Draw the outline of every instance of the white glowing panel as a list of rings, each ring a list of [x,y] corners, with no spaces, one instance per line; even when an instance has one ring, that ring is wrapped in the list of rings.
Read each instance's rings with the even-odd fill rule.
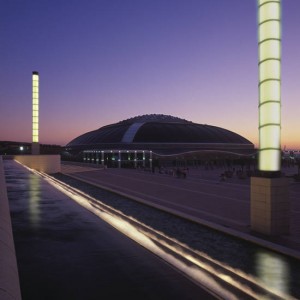
[[[280,59],[280,52],[281,54],[280,47],[280,41],[276,40],[267,40],[261,45],[259,45],[259,51],[260,61],[262,61],[266,60],[270,56],[274,58]]]
[[[272,60],[266,59],[266,60],[261,63],[260,62],[259,73],[259,78],[260,82],[274,78],[276,78],[274,79],[280,78],[280,61],[278,60]]]
[[[280,8],[281,4],[280,0],[258,0],[258,11],[259,67],[259,169],[263,171],[280,171],[281,150],[280,139],[281,117],[281,13]]]
[[[39,79],[39,75],[37,72],[33,72],[32,77],[32,142],[34,142],[38,143],[39,141],[39,130],[38,132],[39,124]]]
[[[268,99],[272,99],[275,101],[279,101],[280,103],[280,82],[278,81],[266,81],[262,83],[261,82],[259,91],[260,95],[260,103],[262,103],[268,101],[270,100]]]

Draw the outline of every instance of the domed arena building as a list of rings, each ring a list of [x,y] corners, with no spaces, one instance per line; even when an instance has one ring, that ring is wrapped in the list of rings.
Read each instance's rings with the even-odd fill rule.
[[[135,117],[102,127],[96,130],[85,133],[75,138],[66,145],[66,151],[69,156],[85,162],[102,164],[108,167],[146,167],[151,168],[155,165],[194,164],[200,161],[219,158],[228,159],[244,156],[250,156],[255,154],[254,144],[240,135],[226,129],[214,126],[194,123],[180,118],[167,115],[157,114],[149,114]]]

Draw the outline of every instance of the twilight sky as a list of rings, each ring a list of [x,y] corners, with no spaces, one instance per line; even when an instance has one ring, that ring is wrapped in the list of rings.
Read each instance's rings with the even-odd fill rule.
[[[257,145],[258,137],[258,88],[257,13],[256,0],[45,0],[0,0],[0,140],[31,142],[31,94],[32,90],[31,75],[36,69],[40,74],[40,143],[65,145],[75,137],[88,131],[138,115],[158,113],[176,116],[197,123],[222,127],[242,135]],[[300,0],[282,0],[282,147],[300,149],[300,106],[299,102],[300,88],[300,17]]]

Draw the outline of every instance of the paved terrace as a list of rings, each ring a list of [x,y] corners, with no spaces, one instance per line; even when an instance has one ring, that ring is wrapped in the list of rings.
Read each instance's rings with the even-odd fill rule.
[[[136,200],[159,208],[223,231],[263,245],[280,252],[300,257],[300,183],[294,181],[291,177],[289,190],[291,203],[290,220],[290,235],[271,238],[251,232],[250,225],[250,177],[240,179],[236,175],[223,181],[220,176],[225,170],[218,168],[213,169],[195,168],[189,169],[186,178],[180,178],[171,175],[167,172],[162,173],[145,171],[141,169],[137,170],[129,169],[103,169],[62,164],[62,173],[103,188],[111,190]],[[288,176],[297,173],[296,167],[281,170]]]

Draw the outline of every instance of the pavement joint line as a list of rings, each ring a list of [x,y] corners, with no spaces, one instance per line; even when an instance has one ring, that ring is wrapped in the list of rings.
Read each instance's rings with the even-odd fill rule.
[[[176,215],[208,227],[224,233],[253,243],[269,249],[275,252],[277,252],[300,260],[300,251],[294,250],[289,248],[254,236],[248,233],[245,233],[231,228],[227,228],[221,225],[199,218],[195,217],[191,217],[190,215],[183,213],[177,211],[172,209],[168,209],[160,205],[154,204],[137,197],[108,188],[99,184],[92,183],[87,180],[81,179],[75,176],[69,174],[63,173],[63,174],[104,189],[115,193],[128,198],[144,203],[162,210]]]

